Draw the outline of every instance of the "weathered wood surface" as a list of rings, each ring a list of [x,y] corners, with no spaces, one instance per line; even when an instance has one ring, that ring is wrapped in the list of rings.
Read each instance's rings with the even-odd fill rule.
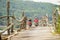
[[[10,25],[6,28],[3,30],[2,31],[1,33],[0,31],[0,40],[2,40],[2,34],[8,30],[12,28],[10,27],[14,27],[12,26],[13,24],[12,22],[11,25]]]
[[[2,34],[3,33],[12,27],[13,23],[10,23],[12,24],[8,26],[10,27],[5,28],[1,33]]]
[[[9,34],[10,34],[10,29],[11,29],[11,33],[13,33],[13,28],[14,26],[13,25],[15,25],[12,23],[11,24],[8,22],[8,27],[6,28],[0,33],[0,40],[2,40],[2,37],[1,37],[2,33],[4,33],[5,31],[9,30]],[[21,24],[22,24],[22,22],[27,21],[25,20],[25,17],[23,17],[21,20],[18,20],[15,17],[14,20],[16,20],[17,21],[20,22],[20,25],[22,27]],[[23,24],[23,26],[26,25],[26,23],[25,24]],[[12,22],[14,21],[12,20]],[[21,30],[21,28],[19,30]],[[25,26],[26,27],[26,26]],[[26,29],[26,28],[25,29]]]
[[[23,30],[16,35],[7,40],[11,40],[9,39],[13,40],[60,40],[59,37],[60,39],[60,36],[54,35],[56,36],[52,35],[51,31],[53,30],[53,27],[34,27],[36,28],[32,28],[29,30]]]

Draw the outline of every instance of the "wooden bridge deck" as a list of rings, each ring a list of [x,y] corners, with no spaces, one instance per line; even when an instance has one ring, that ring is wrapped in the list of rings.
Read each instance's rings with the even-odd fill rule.
[[[34,27],[36,28],[32,28],[28,30],[23,30],[19,32],[17,32],[19,33],[14,36],[8,39],[9,40],[60,40],[59,36],[56,36],[52,35],[51,31],[52,29],[51,28],[53,27]]]

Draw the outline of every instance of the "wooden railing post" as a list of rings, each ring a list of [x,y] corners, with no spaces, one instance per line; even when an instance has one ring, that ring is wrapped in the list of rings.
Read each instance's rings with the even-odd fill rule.
[[[11,29],[11,33],[13,33],[13,26],[15,25],[12,25]]]
[[[9,12],[10,4],[9,0],[8,0],[7,5],[7,27],[8,27],[10,23],[9,24],[10,21],[9,16]],[[8,29],[8,35],[10,35],[10,29]]]
[[[22,25],[21,23],[20,25],[20,29],[19,30],[23,29],[22,28],[21,29]]]
[[[1,33],[0,34],[0,40],[2,40]]]
[[[27,17],[25,16],[24,15],[23,24],[24,29],[26,29],[26,23]]]
[[[57,30],[56,23],[56,11],[58,10],[55,10],[53,14],[53,21],[54,31],[58,32],[57,31],[56,28]]]
[[[11,33],[13,33],[13,26],[15,25],[12,25],[11,29]],[[13,22],[13,17],[12,19],[12,24]]]
[[[14,13],[13,12],[12,20],[12,24],[15,18]],[[11,29],[11,33],[13,33],[13,29],[14,25],[12,25]]]

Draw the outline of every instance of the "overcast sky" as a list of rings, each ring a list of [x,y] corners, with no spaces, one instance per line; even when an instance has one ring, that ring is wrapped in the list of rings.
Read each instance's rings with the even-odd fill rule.
[[[24,1],[29,1],[40,2],[47,2],[55,4],[60,5],[60,0],[26,0]]]

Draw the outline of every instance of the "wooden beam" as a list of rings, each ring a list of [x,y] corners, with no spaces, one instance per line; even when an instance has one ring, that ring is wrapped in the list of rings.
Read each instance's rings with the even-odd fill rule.
[[[0,16],[0,18],[4,18],[9,17],[7,16]],[[15,18],[13,16],[8,16],[10,17]]]
[[[12,27],[13,23],[10,24],[12,25],[10,25],[1,32],[1,34],[8,30]]]
[[[2,40],[2,39],[1,35],[6,31],[12,27],[13,23],[10,25],[8,26],[10,27],[8,27],[1,32],[0,33],[0,40]]]
[[[10,23],[9,13],[10,5],[10,1],[8,0],[7,3],[7,26],[8,28],[10,24],[9,21]],[[8,32],[8,35],[10,35],[10,29],[6,32]]]
[[[0,34],[0,40],[2,40],[1,33]]]

